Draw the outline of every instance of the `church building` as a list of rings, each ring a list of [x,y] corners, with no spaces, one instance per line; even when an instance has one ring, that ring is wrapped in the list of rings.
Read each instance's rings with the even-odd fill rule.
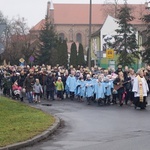
[[[47,3],[47,14],[46,14],[49,18],[54,24],[56,31],[58,34],[62,39],[66,39],[68,43],[75,42],[83,44],[84,50],[87,50],[89,43],[89,18],[90,4],[54,4],[52,0],[51,1]],[[122,4],[92,4],[92,8],[91,19],[92,17],[91,24],[91,33],[93,34],[100,30],[100,29],[104,23],[108,15],[112,16],[112,17],[116,18],[119,8],[124,5]],[[131,23],[138,29],[136,30],[142,31],[144,24],[141,20],[141,18],[144,14],[149,13],[145,8],[145,4],[128,4],[132,11],[131,15],[135,18]],[[35,38],[39,36],[39,32],[42,28],[45,22],[45,18],[44,18],[36,24],[30,31],[31,35]],[[110,29],[111,27],[111,23],[109,27]]]

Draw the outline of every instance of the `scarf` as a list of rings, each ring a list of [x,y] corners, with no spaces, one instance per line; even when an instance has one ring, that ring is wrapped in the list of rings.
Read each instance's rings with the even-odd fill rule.
[[[140,76],[138,76],[138,82],[139,92],[139,96],[140,100],[139,98],[140,102],[143,102],[143,88],[142,81]]]

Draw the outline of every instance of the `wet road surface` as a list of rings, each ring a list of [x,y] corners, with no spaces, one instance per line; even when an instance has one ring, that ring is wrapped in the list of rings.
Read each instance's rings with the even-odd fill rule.
[[[21,150],[150,150],[150,106],[148,106],[146,110],[141,110],[139,109],[135,110],[133,106],[126,106],[120,107],[119,105],[103,106],[97,106],[97,104],[88,105],[84,102],[82,103],[75,101],[66,100],[62,101],[58,101],[42,101],[42,103],[51,103],[53,106],[45,106],[40,104],[34,105],[34,106],[54,115],[56,115],[62,119],[62,125],[55,134],[48,139],[30,147],[24,148]]]

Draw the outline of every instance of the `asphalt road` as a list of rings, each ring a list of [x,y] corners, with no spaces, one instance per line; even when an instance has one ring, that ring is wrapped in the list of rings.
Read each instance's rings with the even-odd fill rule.
[[[37,144],[31,147],[24,148],[21,150],[150,150],[150,106],[148,106],[146,110],[141,110],[139,109],[135,110],[133,106],[125,106],[121,107],[118,105],[106,106],[102,106],[98,107],[95,103],[89,106],[84,103],[80,103],[75,101],[66,100],[62,101],[49,101],[53,106],[44,106],[40,104],[34,105],[34,106],[52,114],[56,115],[63,120],[62,126],[53,136],[48,139]],[[42,103],[50,103],[46,101],[42,101]],[[149,99],[149,105],[150,103],[150,97]]]

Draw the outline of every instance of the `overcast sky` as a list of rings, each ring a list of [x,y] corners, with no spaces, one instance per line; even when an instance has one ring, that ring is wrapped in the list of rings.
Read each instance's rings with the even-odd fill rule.
[[[4,16],[8,17],[8,19],[16,18],[17,16],[24,17],[26,20],[28,26],[31,27],[32,27],[45,17],[47,4],[48,1],[52,1],[50,0],[0,0],[0,10],[3,14]],[[85,3],[89,4],[90,2],[90,0],[53,0],[53,3]],[[143,4],[147,1],[145,0],[127,0],[128,3],[133,4]],[[92,4],[93,3],[103,4],[105,0],[92,0]],[[125,1],[123,0],[118,0],[119,3],[123,3]],[[115,0],[106,0],[112,2]]]

